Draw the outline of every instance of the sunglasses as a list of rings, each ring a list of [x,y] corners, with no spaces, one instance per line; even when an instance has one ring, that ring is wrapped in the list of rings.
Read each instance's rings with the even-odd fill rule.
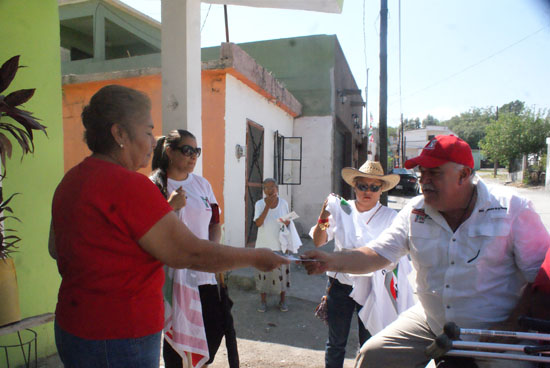
[[[198,156],[197,157],[201,155],[201,148],[199,147],[196,148],[189,145],[184,145],[182,146],[174,148],[178,150],[184,155],[190,157],[194,155]]]
[[[359,183],[355,185],[355,188],[363,192],[369,191],[369,190],[374,193],[379,191],[380,190],[382,186],[380,185],[379,185],[369,184],[371,185]]]

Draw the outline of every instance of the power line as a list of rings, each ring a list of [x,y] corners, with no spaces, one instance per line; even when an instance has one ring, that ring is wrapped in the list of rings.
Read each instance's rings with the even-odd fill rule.
[[[212,4],[210,4],[206,15],[202,25],[200,29],[200,31],[201,33],[204,27],[210,11],[212,6]]]
[[[496,56],[526,40],[539,33],[550,26],[544,26],[519,40],[505,47],[474,63],[448,76],[425,87],[413,92],[409,94],[404,97],[405,99],[430,89],[459,75],[479,65]]]

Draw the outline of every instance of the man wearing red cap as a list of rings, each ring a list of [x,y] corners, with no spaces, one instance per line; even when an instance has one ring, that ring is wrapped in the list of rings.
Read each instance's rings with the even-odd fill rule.
[[[423,195],[413,198],[399,213],[389,228],[366,246],[348,251],[330,254],[315,250],[305,253],[306,257],[315,258],[320,262],[303,262],[309,273],[320,273],[328,270],[360,274],[377,270],[409,253],[416,272],[418,304],[400,315],[396,321],[374,336],[363,345],[357,358],[356,367],[414,367],[426,365],[428,360],[424,353],[425,349],[442,330],[445,323],[451,321],[463,328],[487,329],[509,321],[520,301],[523,288],[534,280],[550,244],[550,236],[529,201],[501,188],[487,186],[473,171],[474,164],[470,146],[458,137],[451,135],[434,137],[418,156],[405,162],[405,168],[419,167],[421,175],[420,181]],[[481,366],[499,367],[507,361],[484,362],[475,360]],[[460,362],[459,367],[468,366]]]

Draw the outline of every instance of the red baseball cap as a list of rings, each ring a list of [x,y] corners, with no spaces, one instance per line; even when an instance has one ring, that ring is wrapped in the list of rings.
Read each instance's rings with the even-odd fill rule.
[[[405,162],[405,168],[411,169],[417,166],[421,166],[427,168],[433,168],[438,167],[448,162],[453,162],[464,165],[473,169],[474,167],[474,162],[470,146],[463,140],[453,135],[438,135],[429,142],[423,149],[420,155]]]

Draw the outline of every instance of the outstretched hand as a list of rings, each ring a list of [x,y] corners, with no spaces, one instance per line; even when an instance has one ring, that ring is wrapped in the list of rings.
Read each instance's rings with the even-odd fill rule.
[[[284,264],[290,264],[291,261],[285,257],[282,256],[275,253],[269,249],[265,248],[256,248],[256,259],[253,265],[254,267],[263,272],[267,272],[272,270]]]
[[[317,250],[312,250],[307,252],[306,252],[300,256],[303,259],[308,259],[308,261],[300,262],[306,269],[309,275],[320,274],[332,269],[330,268],[333,255],[329,253]]]

